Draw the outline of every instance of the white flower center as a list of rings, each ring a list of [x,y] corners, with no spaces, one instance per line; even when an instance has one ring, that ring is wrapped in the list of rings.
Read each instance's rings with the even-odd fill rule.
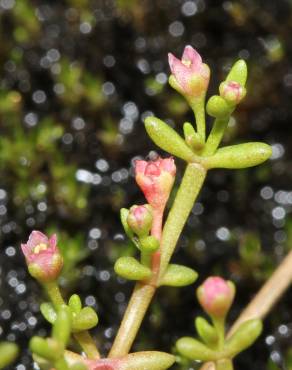
[[[47,250],[48,246],[48,245],[44,243],[41,243],[39,244],[33,248],[33,252],[34,254],[38,254],[42,251]]]

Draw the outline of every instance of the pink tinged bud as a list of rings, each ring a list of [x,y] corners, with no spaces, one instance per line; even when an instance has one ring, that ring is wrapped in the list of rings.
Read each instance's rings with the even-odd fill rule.
[[[180,60],[170,53],[168,54],[169,64],[172,74],[174,78],[174,84],[171,83],[175,89],[179,91],[181,94],[190,96],[191,97],[198,97],[205,93],[207,89],[209,82],[210,75],[210,71],[208,66],[202,62],[202,59],[199,53],[189,45],[185,47],[181,60]]]
[[[153,208],[153,210],[163,210],[169,197],[174,182],[176,171],[176,167],[173,158],[167,158],[165,159],[159,158],[154,161],[149,161],[137,160],[135,163],[135,173],[136,181],[139,186],[143,192],[148,202]]]
[[[197,296],[200,303],[203,308],[210,316],[217,317],[225,317],[234,299],[235,292],[235,288],[234,284],[230,281],[225,280],[220,277],[208,277],[204,282],[197,290]]]
[[[152,209],[150,205],[146,204],[147,205],[141,205],[139,206],[135,205],[130,208],[129,213],[127,219],[128,226],[130,227],[132,231],[140,237],[149,235],[150,228],[151,230],[153,220]]]
[[[237,104],[244,98],[246,94],[246,90],[242,85],[237,82],[233,81],[226,81],[221,83],[219,89],[220,95],[222,98],[226,100],[226,102],[232,105],[236,105]]]
[[[59,275],[63,265],[63,259],[61,255],[57,246],[57,238],[55,233],[49,238],[41,232],[37,231],[32,231],[26,244],[21,244],[22,251],[25,257],[29,272],[33,277],[42,282],[48,282],[57,279]]]
[[[121,360],[119,359],[101,359],[97,360],[84,360],[84,361],[87,366],[89,370],[116,370],[120,369],[121,365]]]

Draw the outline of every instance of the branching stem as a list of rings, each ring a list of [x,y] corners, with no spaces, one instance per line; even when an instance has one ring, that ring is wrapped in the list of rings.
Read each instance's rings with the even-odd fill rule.
[[[188,164],[183,178],[172,207],[170,211],[162,233],[160,249],[161,256],[160,267],[155,273],[155,279],[150,282],[141,283],[137,283],[124,315],[123,319],[115,339],[111,350],[109,354],[111,358],[124,356],[129,352],[138,332],[146,312],[150,304],[156,289],[157,278],[161,278],[167,267],[174,250],[177,242],[195,201],[203,184],[206,175],[206,171],[200,164],[192,164]]]
[[[100,355],[95,343],[88,331],[85,331],[73,334],[74,337],[77,341],[83,350],[90,359],[99,359]],[[55,307],[56,308],[57,308],[62,305],[66,304],[62,296],[59,288],[56,282],[54,281],[44,284],[44,286],[50,299]]]
[[[260,319],[264,319],[269,312],[292,283],[292,250],[282,262],[279,266],[244,310],[236,321],[233,325],[228,333],[227,337],[233,334],[240,324],[248,320],[257,318]],[[205,363],[199,370],[215,370],[215,365],[212,363]]]

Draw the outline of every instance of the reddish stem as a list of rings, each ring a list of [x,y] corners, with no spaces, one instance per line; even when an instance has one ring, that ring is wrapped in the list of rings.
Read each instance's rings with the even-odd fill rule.
[[[158,240],[160,241],[161,240],[162,230],[162,224],[164,208],[160,208],[162,209],[153,209],[153,221],[152,225],[151,234],[153,236]]]

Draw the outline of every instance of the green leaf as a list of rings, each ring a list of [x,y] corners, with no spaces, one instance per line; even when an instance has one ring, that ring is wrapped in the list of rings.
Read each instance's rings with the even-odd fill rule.
[[[84,364],[80,362],[78,363],[76,363],[70,366],[70,370],[88,370],[88,367]]]
[[[135,258],[131,257],[120,257],[116,262],[114,268],[115,272],[120,276],[126,279],[133,280],[142,280],[150,278],[152,274],[151,270],[147,267],[138,262]]]
[[[253,319],[245,322],[241,324],[234,334],[227,340],[225,345],[224,352],[229,357],[233,357],[247,348],[252,345],[257,338],[258,338],[262,331],[263,327],[262,321],[258,319]]]
[[[264,162],[271,156],[272,152],[270,145],[264,143],[258,142],[254,142],[252,143],[246,143],[237,145],[229,146],[218,149],[214,155],[207,158],[205,158],[205,166],[209,169],[214,168],[218,168],[237,169],[250,167],[258,165]]]
[[[189,285],[193,283],[194,283],[198,276],[197,272],[190,268],[185,266],[174,264],[169,264],[169,265],[159,284],[160,286],[162,285],[178,287]]]
[[[193,338],[189,337],[184,337],[179,339],[176,343],[177,350],[178,350],[180,354],[191,360],[212,361],[217,359],[220,354],[218,351],[214,351],[210,349],[205,345],[199,341]]]
[[[19,353],[19,351],[18,346],[14,343],[5,342],[1,342],[0,345],[0,369],[4,369],[4,368],[12,363],[17,357]]]
[[[42,314],[47,321],[52,324],[54,323],[57,317],[57,314],[52,304],[50,303],[42,303],[40,306],[40,310]]]
[[[53,326],[52,335],[53,338],[61,345],[65,348],[69,340],[71,332],[71,327],[72,315],[69,307],[64,305],[59,308],[59,310],[57,314],[57,318]]]
[[[140,250],[143,252],[152,253],[156,251],[159,247],[159,241],[153,236],[146,236],[148,237],[141,238],[139,239],[140,245]]]
[[[153,116],[148,116],[145,121],[145,127],[148,134],[155,144],[159,147],[167,152],[176,156],[183,159],[188,162],[192,162],[194,160],[195,156],[191,149],[187,145],[184,140],[180,137],[178,133],[163,121]]]
[[[213,117],[218,118],[223,118],[227,117],[231,114],[233,109],[229,106],[223,98],[217,95],[214,95],[208,100],[206,108],[208,114]]]
[[[143,352],[139,352],[130,354],[124,357],[125,361],[122,361],[121,367],[118,369],[123,370],[164,370],[170,368],[175,361],[175,357],[172,355],[167,353],[155,351],[147,351]]]
[[[246,83],[247,77],[247,66],[245,61],[241,59],[242,60],[238,60],[232,67],[229,73],[226,78],[226,81],[233,81],[237,82],[243,86],[244,87]]]
[[[198,334],[203,341],[208,345],[214,345],[218,340],[218,335],[215,328],[205,319],[202,317],[197,317],[195,320],[195,326]]]
[[[195,130],[193,126],[188,122],[185,122],[183,126],[185,140],[188,146],[194,150],[199,150],[203,148],[202,140],[201,139],[199,135]]]
[[[29,345],[32,352],[37,355],[43,358],[51,361],[55,361],[57,359],[62,355],[63,349],[59,346],[58,342],[49,338],[50,339],[46,339],[36,336],[30,340],[30,344]]]
[[[120,216],[121,222],[123,226],[125,232],[127,236],[131,239],[133,238],[134,234],[128,225],[127,220],[129,212],[129,210],[125,208],[122,208],[120,211]]]
[[[95,311],[90,307],[84,307],[81,311],[77,316],[73,318],[72,328],[73,332],[77,332],[86,330],[90,329],[94,327],[98,324],[98,317]]]
[[[73,313],[77,314],[80,313],[80,312],[82,308],[82,303],[80,297],[76,294],[74,294],[70,297],[69,302],[69,306]]]
[[[125,208],[122,208],[120,211],[120,216],[121,222],[123,226],[124,230],[126,234],[129,238],[135,245],[138,248],[140,248],[140,246],[136,239],[135,239],[133,231],[131,229],[128,224],[127,220],[129,212],[129,210]]]

